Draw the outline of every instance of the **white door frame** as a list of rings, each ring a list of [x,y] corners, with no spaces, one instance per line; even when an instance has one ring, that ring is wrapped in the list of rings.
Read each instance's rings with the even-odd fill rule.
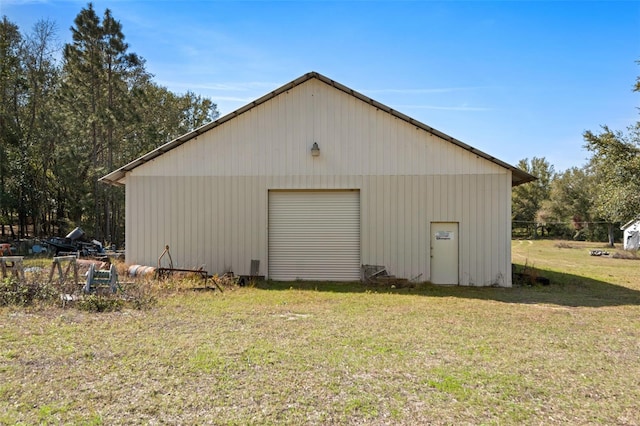
[[[432,284],[453,285],[459,285],[459,222],[431,222],[430,227],[430,280]]]

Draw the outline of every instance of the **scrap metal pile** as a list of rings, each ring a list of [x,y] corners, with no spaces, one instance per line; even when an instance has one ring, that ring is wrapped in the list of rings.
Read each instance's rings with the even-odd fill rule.
[[[82,239],[85,234],[81,228],[77,227],[64,238],[54,237],[44,242],[54,249],[57,257],[58,256],[66,254],[77,253],[81,256],[85,257],[92,256],[99,256],[105,253],[102,245],[99,241],[94,240],[87,242]]]

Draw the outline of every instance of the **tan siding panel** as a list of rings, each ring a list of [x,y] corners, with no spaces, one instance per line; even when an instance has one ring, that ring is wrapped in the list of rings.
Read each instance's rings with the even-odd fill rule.
[[[317,81],[309,81],[261,105],[174,149],[171,153],[139,167],[132,172],[133,176],[202,175],[250,176],[265,175],[323,175],[328,176],[345,175],[402,175],[425,174],[438,175],[461,174],[506,174],[506,170],[446,141],[432,135],[355,98]],[[314,141],[320,145],[321,157],[313,160],[308,150]]]
[[[460,280],[462,285],[489,285],[499,280],[501,273],[507,284],[510,261],[506,248],[509,243],[508,226],[504,224],[508,208],[503,206],[509,199],[509,176],[500,175],[480,176],[376,176],[335,178],[332,183],[338,188],[361,189],[362,263],[385,265],[391,274],[410,279],[421,274],[421,280],[429,279],[429,222],[443,220],[460,222]],[[248,274],[251,258],[260,260],[262,273],[267,272],[267,236],[268,190],[294,188],[296,179],[283,177],[199,178],[182,177],[148,178],[129,177],[127,187],[127,262],[154,265],[165,244],[170,244],[176,267],[198,267],[204,264],[211,273],[222,273],[230,269],[239,274]],[[305,181],[305,185],[319,190],[327,185],[322,176]],[[433,192],[441,193],[453,190],[466,192],[464,197],[433,197]],[[441,203],[456,205],[442,207],[446,217],[438,209],[430,210],[439,198]]]

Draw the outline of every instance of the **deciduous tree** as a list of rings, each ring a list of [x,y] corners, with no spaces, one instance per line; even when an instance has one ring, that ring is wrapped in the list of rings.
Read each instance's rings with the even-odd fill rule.
[[[0,132],[3,144],[0,148],[0,189],[2,193],[2,215],[6,221],[8,215],[10,222],[14,213],[17,217],[20,235],[26,235],[28,224],[32,225],[36,233],[44,232],[42,225],[47,222],[47,217],[51,210],[50,183],[49,176],[52,164],[50,160],[51,146],[55,140],[55,121],[52,116],[54,108],[51,95],[56,90],[57,72],[55,61],[55,25],[50,21],[38,21],[30,34],[23,38],[16,26],[10,23],[5,17],[2,23],[2,81],[0,89],[2,93],[2,109],[0,113]]]
[[[5,236],[6,224],[18,223],[21,235],[26,235],[28,228],[48,235],[55,228],[81,226],[94,238],[120,244],[124,237],[124,195],[122,189],[98,184],[99,177],[168,141],[216,118],[218,114],[216,106],[211,100],[190,92],[180,95],[154,83],[141,57],[130,52],[120,24],[107,8],[101,20],[90,3],[77,14],[72,29],[72,42],[64,45],[62,65],[56,63],[55,25],[48,21],[40,21],[29,35],[23,35],[17,26],[4,17],[0,23],[0,215],[1,236]]]
[[[640,123],[637,123],[627,134],[618,131],[614,131],[604,126],[599,134],[588,131],[584,133],[585,146],[592,154],[588,167],[595,177],[593,202],[595,211],[598,216],[609,223],[609,246],[614,247],[614,226],[635,217],[640,211]]]
[[[19,132],[18,108],[23,76],[19,55],[22,39],[18,26],[12,23],[4,16],[0,22],[0,220],[1,236],[5,236],[5,225],[12,224],[12,214],[15,209],[17,202],[12,186],[13,182],[9,165],[13,159],[20,139]]]
[[[512,191],[512,220],[516,225],[520,224],[525,225],[529,231],[531,236],[537,236],[536,216],[542,205],[543,201],[549,198],[550,185],[554,175],[554,168],[543,156],[542,158],[534,157],[531,161],[524,159],[519,161],[518,166],[520,169],[538,178],[537,180],[515,187]]]
[[[538,213],[539,218],[544,217],[554,230],[557,236],[567,237],[576,239],[589,238],[593,227],[592,218],[593,177],[586,168],[574,167],[555,175],[550,186],[549,198],[542,203],[541,209]]]

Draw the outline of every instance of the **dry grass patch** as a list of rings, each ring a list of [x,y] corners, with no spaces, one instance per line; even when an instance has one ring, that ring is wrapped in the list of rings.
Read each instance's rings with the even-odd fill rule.
[[[625,261],[626,258],[635,254],[622,249],[621,244],[614,249],[606,247],[603,243],[583,242],[574,242],[567,243],[544,240],[529,241],[521,240],[512,242],[512,256],[513,262],[520,265],[529,264],[541,269],[552,271],[575,277],[588,278],[612,284],[631,285],[635,288],[640,284],[640,269],[636,263]],[[610,255],[600,256],[590,256],[590,252],[596,250],[606,251]],[[572,249],[567,249],[565,245],[570,245]]]
[[[636,251],[617,251],[611,256],[614,258],[620,259],[635,260],[640,260],[640,257]]]
[[[617,268],[605,269],[606,263],[625,260],[593,258],[576,250],[556,249],[552,243],[536,243],[519,248],[514,242],[514,260],[523,257],[553,279],[551,285],[508,289],[423,286],[419,288],[384,291],[357,285],[330,283],[268,283],[220,292],[166,291],[150,311],[130,310],[100,314],[57,308],[0,308],[0,424],[26,423],[135,424],[160,423],[187,424],[637,424],[637,402],[640,397],[640,374],[636,363],[640,356],[640,281],[628,282],[625,272],[603,280]],[[555,258],[555,264],[583,263],[578,272],[599,271],[596,278],[549,269],[547,256]]]

